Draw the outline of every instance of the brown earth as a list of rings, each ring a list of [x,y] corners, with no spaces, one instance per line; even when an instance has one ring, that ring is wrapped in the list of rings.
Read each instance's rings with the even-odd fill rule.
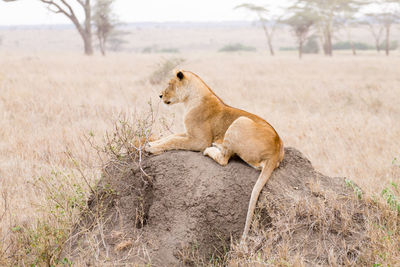
[[[201,153],[186,151],[171,151],[160,155],[146,157],[140,164],[129,161],[109,164],[98,187],[98,191],[89,202],[89,211],[75,231],[68,252],[73,261],[93,265],[101,258],[106,262],[111,259],[118,259],[119,264],[133,263],[141,264],[150,263],[154,266],[193,265],[214,260],[234,263],[239,254],[251,253],[235,248],[228,254],[232,244],[239,239],[243,229],[249,200],[252,188],[260,172],[250,167],[238,158],[232,159],[227,166],[223,167]],[[255,251],[260,250],[271,259],[283,256],[280,248],[287,242],[290,246],[285,255],[290,258],[300,254],[303,262],[311,265],[342,264],[354,262],[359,254],[361,244],[364,240],[365,218],[358,212],[360,203],[354,197],[353,189],[345,185],[344,178],[329,178],[315,171],[310,162],[300,152],[293,148],[285,148],[285,160],[275,171],[261,194],[252,233],[250,233],[248,249]]]

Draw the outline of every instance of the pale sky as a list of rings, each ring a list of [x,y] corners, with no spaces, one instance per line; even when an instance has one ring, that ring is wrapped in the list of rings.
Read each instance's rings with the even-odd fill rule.
[[[116,0],[115,7],[115,13],[119,16],[120,20],[127,23],[132,22],[154,21],[158,22],[171,21],[223,21],[246,20],[252,20],[254,17],[249,13],[244,10],[233,10],[234,7],[244,2],[261,4],[267,2],[277,2],[279,1],[241,0]],[[24,25],[47,24],[69,24],[70,22],[63,14],[54,14],[47,10],[46,5],[37,0],[20,0],[16,2],[4,2],[0,0],[0,25]],[[285,2],[285,0],[281,0],[280,3]],[[69,0],[70,3],[76,0]]]

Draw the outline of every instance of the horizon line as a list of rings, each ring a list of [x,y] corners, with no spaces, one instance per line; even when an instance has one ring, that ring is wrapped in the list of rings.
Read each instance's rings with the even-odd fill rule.
[[[175,21],[143,21],[119,22],[123,25],[140,24],[165,24],[172,23],[178,24],[189,23],[193,24],[195,23],[199,24],[216,23],[252,23],[257,21],[255,20],[222,20],[200,21],[193,21],[177,20]],[[0,24],[0,27],[19,27],[17,26],[25,27],[46,26],[74,26],[74,24],[72,23],[55,23],[53,24],[40,23],[36,24]]]

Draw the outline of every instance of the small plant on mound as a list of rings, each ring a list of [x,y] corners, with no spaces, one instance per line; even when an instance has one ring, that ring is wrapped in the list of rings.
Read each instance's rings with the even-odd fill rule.
[[[389,207],[394,210],[396,210],[400,217],[400,191],[399,184],[393,181],[391,181],[388,186],[387,186],[382,190],[381,195],[381,196]],[[394,158],[392,162],[393,166],[400,167],[400,163],[398,159]]]
[[[236,43],[234,44],[230,44],[226,45],[217,51],[220,52],[232,52],[245,51],[249,51],[251,52],[256,51],[256,47],[246,46],[240,43]]]
[[[104,146],[101,150],[97,145],[96,148],[106,156],[108,161],[119,161],[128,157],[135,161],[138,156],[140,159],[143,154],[145,146],[151,138],[153,125],[155,120],[151,104],[150,105],[151,111],[142,118],[134,116],[134,118],[130,118],[125,115],[121,114],[114,124],[114,129],[112,133],[106,133]]]
[[[353,181],[349,179],[345,179],[345,182],[348,187],[352,188],[356,196],[360,199],[362,199],[362,194],[363,194],[361,189],[356,185],[355,185]]]
[[[134,213],[134,228],[141,229],[146,223],[148,210],[147,193],[152,186],[152,179],[146,172],[142,163],[145,156],[144,149],[146,145],[152,138],[152,130],[155,119],[153,107],[150,102],[150,111],[139,115],[135,113],[131,116],[120,114],[114,123],[113,130],[105,135],[104,144],[98,145],[93,136],[89,135],[88,142],[97,152],[102,163],[102,176],[87,202],[87,209],[81,215],[81,220],[77,223],[68,244],[67,256],[77,265],[87,264],[88,260],[91,264],[98,265],[110,264],[114,265],[134,257],[134,250],[146,250],[140,242],[140,236],[133,237],[131,232],[135,233],[134,229],[124,230],[125,224],[121,221],[126,212],[122,211],[118,224],[122,229],[113,229],[114,215],[111,210],[118,209],[121,196],[125,197],[126,191],[134,191],[136,198],[131,200],[135,208],[128,213]],[[137,181],[129,181],[130,186],[126,188],[122,183],[132,172],[139,173]]]
[[[396,210],[400,215],[400,202],[398,197],[399,195],[399,191],[398,184],[392,182],[391,181],[390,186],[386,187],[382,190],[381,195],[388,205],[388,206],[394,210]]]
[[[220,266],[227,266],[229,253],[230,248],[231,244],[225,240],[220,239],[221,247],[220,251],[218,249],[206,259],[204,257],[199,250],[199,245],[196,243],[190,244],[192,245],[182,247],[179,251],[177,256],[182,263],[189,266],[211,266],[215,267]]]

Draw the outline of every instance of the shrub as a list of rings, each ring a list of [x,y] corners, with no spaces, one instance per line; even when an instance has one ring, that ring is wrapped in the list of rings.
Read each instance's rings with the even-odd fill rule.
[[[89,227],[97,230],[98,237],[104,230],[104,223],[105,219],[101,210],[90,211],[91,202],[103,203],[101,197],[108,197],[104,194],[116,194],[111,187],[108,191],[96,184],[100,177],[98,170],[91,174],[85,169],[87,163],[74,157],[70,152],[65,152],[66,160],[70,162],[70,168],[64,169],[55,169],[45,176],[35,179],[34,184],[37,193],[44,196],[44,201],[31,212],[39,212],[42,216],[34,221],[21,224],[11,224],[4,237],[0,235],[0,266],[81,266],[72,262],[74,258],[68,253],[71,248],[67,245],[79,235],[87,236],[86,241],[95,249],[89,252],[98,261],[95,266],[105,265],[98,256],[104,243],[94,242],[88,234]],[[103,171],[107,164],[114,164],[118,167],[125,163],[127,158],[140,165],[144,147],[151,137],[154,120],[153,108],[150,104],[150,112],[133,116],[121,115],[117,118],[114,124],[114,129],[111,133],[107,133],[100,145],[91,132],[86,136],[87,144],[99,155],[99,163],[104,163],[98,168]],[[93,223],[87,228],[76,234],[77,226],[85,223],[88,218],[93,218]],[[5,212],[8,212],[7,196],[3,194],[0,198],[0,208],[4,206]],[[0,211],[0,222],[5,215]],[[130,167],[126,169],[131,172]]]
[[[389,46],[389,50],[396,50],[398,47],[398,41],[394,40],[395,41],[391,41]],[[386,45],[383,41],[380,45],[380,49],[385,50],[386,46]]]
[[[178,53],[180,52],[178,48],[171,47],[169,48],[163,48],[159,49],[158,46],[154,45],[153,46],[149,46],[145,47],[142,49],[142,53]]]
[[[225,45],[225,46],[218,50],[218,52],[229,52],[246,51],[256,51],[256,47],[246,46],[240,43],[235,43],[237,44],[231,44]]]
[[[309,37],[303,47],[302,52],[306,54],[315,54],[319,53],[319,46],[315,36],[310,36],[312,37]]]
[[[319,46],[316,40],[316,36],[312,36],[308,38],[303,47],[302,52],[306,54],[318,53],[319,51]],[[292,47],[288,46],[290,47],[280,47],[279,50],[282,51],[297,51],[298,49],[298,47]]]
[[[162,53],[179,53],[179,49],[177,48],[164,48],[162,49],[161,49],[157,52]]]
[[[332,48],[335,50],[348,50],[352,49],[352,46],[350,42],[348,41],[344,41],[346,42],[340,42],[333,44]],[[366,50],[373,49],[373,47],[365,43],[359,42],[354,42],[353,44],[356,50]]]
[[[299,48],[293,47],[280,47],[279,50],[282,51],[295,51]]]
[[[156,52],[157,48],[156,46],[146,46],[148,47],[144,47],[142,50],[142,53],[152,53]]]
[[[174,58],[166,59],[162,60],[155,69],[155,71],[150,75],[149,80],[151,84],[159,84],[170,74],[172,70],[185,61],[186,60],[182,58],[172,57]]]
[[[3,251],[7,256],[5,260],[0,259],[0,265],[5,266],[71,266],[68,258],[61,258],[61,254],[64,248],[65,243],[71,235],[74,226],[80,219],[80,214],[86,210],[87,206],[86,200],[93,189],[91,185],[94,177],[88,178],[81,167],[81,163],[78,162],[67,153],[68,157],[65,159],[71,162],[71,169],[54,170],[44,177],[40,177],[35,180],[34,185],[38,194],[45,196],[45,200],[33,211],[40,213],[41,217],[31,222],[24,223],[20,225],[15,224],[11,225],[7,235],[7,241],[8,245],[5,249],[0,246],[0,257]]]

